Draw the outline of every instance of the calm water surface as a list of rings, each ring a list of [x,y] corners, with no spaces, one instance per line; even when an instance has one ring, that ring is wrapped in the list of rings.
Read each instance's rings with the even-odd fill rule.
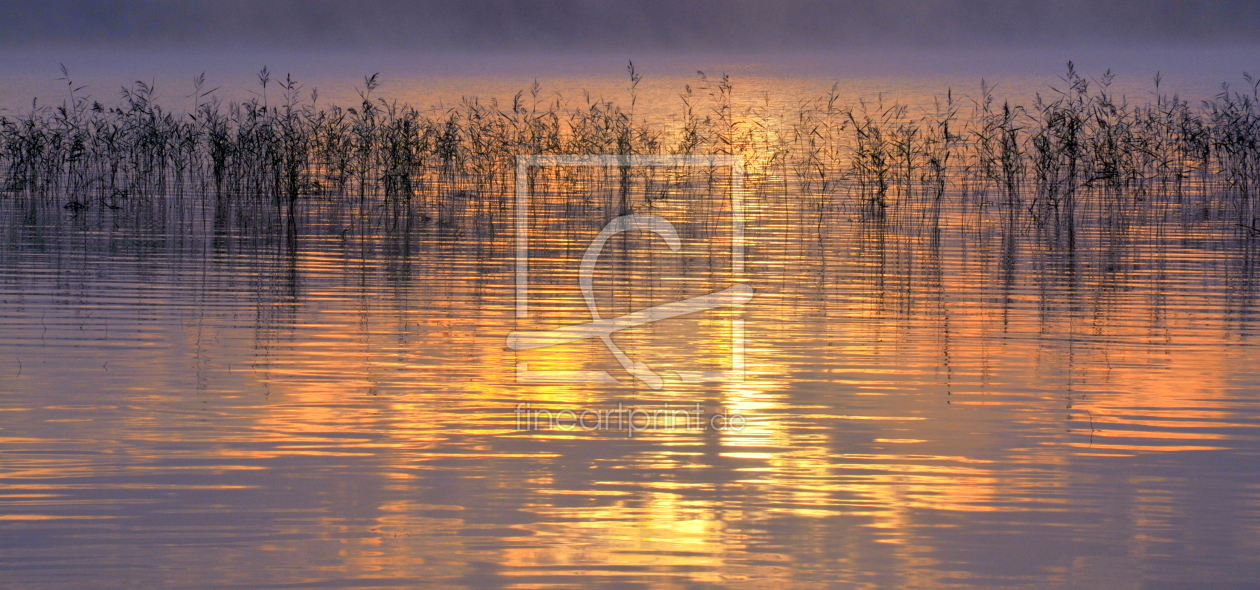
[[[517,320],[515,240],[510,218],[471,228],[420,222],[410,227],[324,216],[294,235],[236,232],[129,212],[29,212],[6,200],[0,259],[0,569],[13,587],[78,588],[450,587],[455,588],[943,587],[1250,588],[1260,579],[1260,411],[1256,298],[1257,241],[1220,221],[1093,229],[1072,249],[1056,248],[1030,230],[1011,231],[964,204],[944,215],[938,231],[834,213],[819,225],[796,195],[781,194],[769,180],[748,193],[745,280],[757,295],[742,309],[744,382],[683,384],[671,370],[729,367],[731,310],[694,314],[624,331],[612,337],[628,354],[667,377],[659,391],[631,378],[598,339],[522,353],[505,347],[508,333],[589,321],[575,271],[587,245],[609,217],[606,183],[587,186],[592,205],[564,222],[543,197],[531,211],[531,319]],[[610,241],[595,270],[596,304],[606,318],[718,290],[731,285],[729,202],[719,181],[709,200],[659,202],[650,210],[675,224],[683,245],[677,253],[641,232]],[[742,429],[523,430],[517,407],[600,411],[662,408],[665,404],[746,418]],[[518,383],[519,362],[535,367],[608,371],[616,384]]]

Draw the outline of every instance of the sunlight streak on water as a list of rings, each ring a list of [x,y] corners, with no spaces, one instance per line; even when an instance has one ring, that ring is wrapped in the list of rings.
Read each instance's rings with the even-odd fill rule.
[[[63,587],[348,585],[477,587],[712,586],[1018,587],[1033,584],[1110,588],[1191,581],[1241,582],[1254,578],[1260,533],[1254,291],[1254,241],[1204,225],[1160,236],[1141,227],[1105,246],[1068,256],[1030,238],[1000,256],[998,228],[972,223],[964,212],[945,219],[941,237],[855,218],[814,228],[793,199],[762,195],[750,200],[746,276],[757,297],[745,309],[747,377],[742,383],[692,384],[670,380],[660,392],[636,386],[597,340],[536,353],[531,362],[608,370],[618,384],[517,384],[517,355],[503,346],[516,322],[511,234],[471,235],[430,224],[402,234],[325,227],[290,244],[264,236],[188,237],[130,232],[77,221],[13,232],[0,256],[0,436],[0,564],[19,583]],[[628,237],[611,249],[596,273],[600,308],[617,314],[722,288],[731,280],[720,207],[698,210],[718,200],[657,203],[655,211],[679,220],[686,247],[674,255],[651,237]],[[524,403],[554,411],[666,404],[740,413],[749,423],[741,431],[522,431],[513,409]],[[589,320],[574,278],[577,258],[604,220],[576,224],[543,215],[535,251],[539,326]],[[719,315],[676,319],[618,334],[617,341],[654,368],[725,362],[730,346]]]

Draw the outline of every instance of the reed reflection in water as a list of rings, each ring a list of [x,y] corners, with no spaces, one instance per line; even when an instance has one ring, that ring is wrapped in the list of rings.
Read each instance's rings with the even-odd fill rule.
[[[757,295],[744,309],[746,378],[742,383],[668,383],[659,391],[636,385],[598,341],[575,343],[544,363],[609,371],[618,384],[518,384],[518,355],[503,345],[516,320],[510,187],[501,176],[460,176],[400,199],[397,192],[304,193],[291,211],[200,196],[67,210],[63,193],[12,193],[0,203],[4,232],[0,250],[1,506],[0,560],[10,581],[23,586],[94,587],[444,586],[449,587],[890,587],[1055,586],[1129,588],[1207,584],[1245,586],[1257,577],[1260,476],[1256,472],[1255,232],[1238,224],[1243,187],[1186,180],[1187,193],[1062,182],[1083,205],[1031,206],[1048,197],[1004,174],[999,140],[992,175],[959,172],[936,194],[929,173],[899,184],[891,170],[852,168],[833,185],[770,163],[748,168],[745,278]],[[560,168],[531,176],[539,326],[589,320],[573,271],[592,235],[625,211],[652,212],[673,220],[685,245],[675,254],[649,233],[608,242],[596,274],[599,308],[610,316],[728,286],[730,175],[715,170],[580,170]],[[521,430],[516,409],[522,402],[549,409],[659,408],[666,403],[747,417],[742,430]],[[614,336],[636,359],[660,368],[720,363],[729,352],[721,313],[659,322]],[[257,206],[264,222],[240,214]]]

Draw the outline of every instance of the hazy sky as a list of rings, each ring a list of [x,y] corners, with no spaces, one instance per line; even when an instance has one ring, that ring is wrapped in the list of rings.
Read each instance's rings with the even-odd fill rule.
[[[1131,45],[1215,45],[1260,42],[1260,1],[1197,2],[1186,0],[868,0],[846,1],[802,0],[759,1],[755,0],[492,0],[463,2],[428,0],[271,0],[77,1],[1,2],[0,43],[10,46],[77,45],[122,47],[377,48],[397,47],[454,50],[520,49],[645,50],[803,50],[861,46],[1053,46],[1068,43],[1113,43]]]

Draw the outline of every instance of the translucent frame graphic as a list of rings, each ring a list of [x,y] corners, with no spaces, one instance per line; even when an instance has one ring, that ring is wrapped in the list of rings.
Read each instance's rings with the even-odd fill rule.
[[[529,171],[531,167],[682,167],[729,168],[731,172],[731,272],[734,284],[724,290],[663,304],[612,318],[602,318],[595,304],[592,281],[595,265],[605,242],[614,235],[627,231],[650,231],[662,238],[674,252],[682,246],[673,225],[663,217],[646,214],[625,215],[612,219],[586,249],[579,271],[579,285],[591,316],[589,321],[549,330],[513,331],[507,338],[507,348],[518,351],[549,347],[597,337],[629,374],[653,389],[662,389],[664,378],[642,362],[635,361],[611,339],[611,335],[621,330],[679,316],[726,307],[737,309],[730,319],[730,368],[723,370],[671,370],[684,383],[707,382],[743,382],[745,374],[744,320],[738,313],[753,296],[752,288],[742,282],[744,270],[744,164],[742,156],[707,155],[653,156],[621,155],[549,156],[527,155],[517,157],[515,193],[516,253],[515,257],[516,313],[518,324],[529,317]],[[604,370],[530,370],[527,362],[517,362],[516,379],[522,383],[618,383],[617,379]]]

